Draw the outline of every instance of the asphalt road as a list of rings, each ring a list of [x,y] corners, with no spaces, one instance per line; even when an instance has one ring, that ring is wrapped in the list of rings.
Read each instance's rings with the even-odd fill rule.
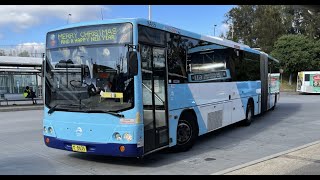
[[[190,151],[182,153],[174,153],[163,151],[147,156],[143,161],[132,158],[119,158],[89,155],[80,153],[75,153],[53,149],[46,147],[43,142],[42,131],[42,111],[38,110],[7,112],[0,112],[0,174],[116,174],[210,174],[264,157],[319,140],[320,136],[319,130],[320,128],[320,95],[303,95],[285,94],[283,93],[276,109],[261,116],[255,118],[255,121],[248,127],[242,127],[237,125],[233,125],[200,137],[196,144]]]

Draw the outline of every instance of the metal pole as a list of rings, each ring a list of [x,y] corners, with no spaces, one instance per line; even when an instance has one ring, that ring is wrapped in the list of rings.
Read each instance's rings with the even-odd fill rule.
[[[101,15],[103,21],[103,11],[101,7]]]
[[[148,5],[149,12],[149,16],[148,19],[151,20],[151,5]]]
[[[71,15],[72,14],[68,14],[67,23],[68,25],[69,22],[69,18]]]
[[[215,35],[215,29],[217,25],[214,25],[214,37]]]

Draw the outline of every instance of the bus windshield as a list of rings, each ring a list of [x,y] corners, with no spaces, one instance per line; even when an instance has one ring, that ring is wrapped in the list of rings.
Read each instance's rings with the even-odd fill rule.
[[[128,48],[123,45],[117,44],[112,45],[96,45],[78,46],[49,49],[47,51],[46,68],[45,72],[46,82],[46,95],[45,102],[47,106],[52,107],[59,105],[66,105],[62,108],[70,111],[78,111],[93,112],[102,111],[117,112],[126,109],[132,108],[133,104],[133,77],[130,77],[127,72],[127,60],[126,55]]]

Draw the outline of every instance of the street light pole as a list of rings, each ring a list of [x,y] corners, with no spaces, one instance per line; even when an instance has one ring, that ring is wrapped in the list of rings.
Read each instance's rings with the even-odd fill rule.
[[[103,21],[103,11],[101,7],[101,17]]]
[[[151,5],[148,5],[149,12],[149,16],[148,19],[151,20]]]
[[[71,15],[72,14],[68,14],[67,21],[67,25],[69,22],[69,18]]]
[[[215,35],[215,29],[217,25],[214,25],[214,37]]]

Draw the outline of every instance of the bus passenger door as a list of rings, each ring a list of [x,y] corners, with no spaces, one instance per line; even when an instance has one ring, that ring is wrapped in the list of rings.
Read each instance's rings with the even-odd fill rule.
[[[143,97],[144,127],[144,153],[169,145],[169,137],[167,115],[167,92],[166,57],[166,53],[165,48],[154,47],[147,45],[141,45],[140,54],[141,52],[141,60]]]

